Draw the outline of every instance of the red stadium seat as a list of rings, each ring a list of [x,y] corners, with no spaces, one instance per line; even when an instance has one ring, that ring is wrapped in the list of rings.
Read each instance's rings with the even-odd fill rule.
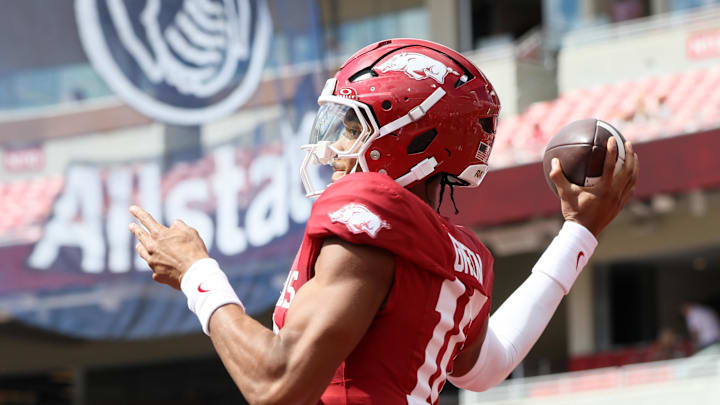
[[[638,142],[695,132],[720,125],[720,92],[715,91],[720,85],[720,66],[707,69],[675,74],[572,91],[554,100],[531,104],[520,116],[505,118],[500,122],[496,144],[491,163],[495,168],[538,161],[548,140],[565,125],[575,120],[592,117],[605,120],[618,127],[629,141]]]

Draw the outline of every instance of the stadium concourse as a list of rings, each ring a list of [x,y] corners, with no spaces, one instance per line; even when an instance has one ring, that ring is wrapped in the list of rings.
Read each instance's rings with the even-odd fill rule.
[[[572,91],[553,100],[533,103],[521,114],[502,118],[499,123],[498,136],[493,148],[492,169],[496,171],[539,161],[550,138],[565,124],[584,117],[603,117],[619,129],[627,139],[635,143],[644,143],[688,134],[707,133],[709,137],[715,138],[714,130],[720,122],[720,92],[715,90],[720,84],[720,67],[610,84]],[[55,175],[0,183],[0,206],[5,214],[0,220],[0,242],[29,237],[28,230],[45,222],[51,213],[52,205],[63,185],[63,177]],[[214,164],[211,155],[197,161],[180,163],[164,174],[161,182],[163,197],[179,180],[191,178],[210,178],[214,172]],[[651,195],[663,190],[652,190],[646,194]]]

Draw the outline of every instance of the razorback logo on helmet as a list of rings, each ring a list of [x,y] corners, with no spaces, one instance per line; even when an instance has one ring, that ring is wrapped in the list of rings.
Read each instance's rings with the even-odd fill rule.
[[[338,210],[328,214],[330,219],[334,223],[339,222],[345,224],[352,233],[358,234],[363,232],[367,233],[370,237],[375,238],[380,230],[384,228],[391,229],[390,224],[361,204],[355,203],[349,203]]]
[[[439,61],[419,53],[402,52],[394,56],[387,61],[379,65],[378,68],[382,73],[386,73],[390,71],[402,71],[410,77],[416,80],[422,80],[430,78],[443,85],[446,77],[449,73],[460,76],[460,73],[445,65]]]

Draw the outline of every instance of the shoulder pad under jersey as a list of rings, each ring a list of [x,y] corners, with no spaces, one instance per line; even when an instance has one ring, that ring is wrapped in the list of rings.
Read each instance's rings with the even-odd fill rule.
[[[425,202],[386,175],[372,172],[347,175],[326,189],[314,205],[307,227],[307,235],[312,238],[324,238],[335,236],[352,243],[375,246],[386,250],[413,263],[418,267],[448,278],[454,278],[463,268],[455,269],[457,261],[462,265],[466,252],[458,251],[458,247],[469,240],[467,235],[446,221]],[[472,249],[478,248],[473,244]]]

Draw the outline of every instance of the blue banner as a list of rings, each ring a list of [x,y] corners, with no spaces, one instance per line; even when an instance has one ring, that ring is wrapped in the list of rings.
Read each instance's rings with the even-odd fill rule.
[[[32,198],[48,198],[47,209],[11,235],[0,235],[3,270],[0,274],[0,311],[29,324],[70,335],[92,338],[140,338],[200,331],[198,320],[189,312],[183,294],[152,281],[150,270],[134,252],[136,241],[126,226],[132,221],[127,207],[138,203],[165,224],[178,217],[198,230],[212,256],[218,260],[251,314],[273,306],[302,238],[305,223],[312,207],[299,180],[299,169],[303,156],[299,146],[306,142],[315,115],[317,93],[328,73],[311,68],[305,76],[295,75],[293,92],[274,81],[277,105],[241,109],[239,116],[255,110],[264,111],[237,130],[226,142],[202,151],[201,156],[164,167],[162,157],[103,164],[76,162],[70,165],[60,179],[40,180],[41,194],[20,196],[19,204],[45,203]],[[96,71],[128,105],[158,121],[180,125],[206,125],[239,109],[256,93],[263,66],[279,67],[322,58],[320,22],[314,0],[277,2],[277,14],[271,16],[264,0],[162,0],[79,0],[75,3],[81,40]]]

